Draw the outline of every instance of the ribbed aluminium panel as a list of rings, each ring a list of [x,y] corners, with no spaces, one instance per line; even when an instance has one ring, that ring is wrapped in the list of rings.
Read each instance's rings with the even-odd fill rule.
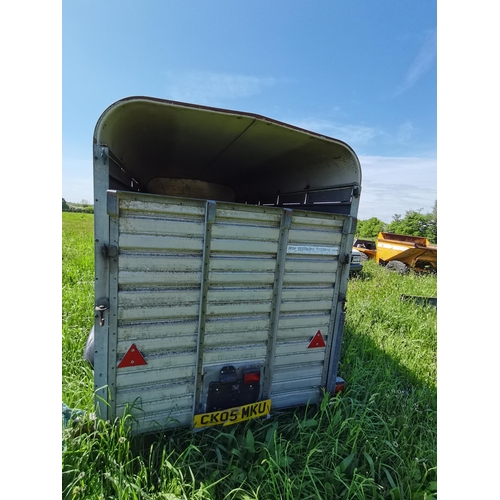
[[[139,195],[136,200],[131,192],[118,195],[118,257],[117,276],[117,292],[115,314],[117,337],[113,347],[118,365],[134,343],[147,364],[117,368],[114,393],[115,415],[121,415],[130,404],[142,430],[155,421],[162,428],[176,423],[189,424],[196,409],[196,394],[206,397],[207,387],[201,385],[206,374],[211,381],[223,366],[259,366],[272,375],[270,395],[275,409],[320,400],[326,353],[326,347],[307,348],[318,330],[326,343],[332,328],[332,302],[335,298],[344,216],[296,211],[286,216],[281,208],[210,202],[210,212],[206,201]]]
[[[264,363],[269,335],[271,304],[276,266],[276,256],[280,231],[281,210],[243,205],[231,205],[222,203],[217,205],[215,222],[211,231],[210,264],[208,283],[203,363],[207,365],[220,365],[237,363],[245,360]]]
[[[119,363],[133,343],[147,361],[146,365],[117,368],[115,402],[117,415],[123,414],[128,405],[132,405],[131,413],[137,418],[141,428],[155,421],[161,426],[176,423],[187,424],[191,421],[193,405],[201,278],[205,220],[205,206],[204,202],[175,203],[165,198],[158,201],[133,200],[124,195],[119,201],[119,212],[117,326],[116,356]]]
[[[273,405],[282,407],[308,402],[316,402],[322,397],[321,384],[325,358],[326,347],[309,347],[311,340],[319,330],[326,344],[331,326],[333,301],[338,268],[338,258],[344,222],[343,216],[313,216],[309,213],[295,212],[292,218],[292,225],[289,232],[281,301],[276,347],[275,367],[271,394]]]

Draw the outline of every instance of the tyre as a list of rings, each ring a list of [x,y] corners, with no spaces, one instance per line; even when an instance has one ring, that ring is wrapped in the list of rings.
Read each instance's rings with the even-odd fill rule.
[[[398,274],[403,275],[408,273],[409,269],[407,265],[402,262],[398,261],[391,261],[387,263],[386,268],[387,270],[396,271]]]
[[[90,363],[91,366],[94,367],[94,327],[92,327],[87,340],[83,355],[83,358]]]
[[[361,256],[360,254],[360,261],[363,262],[367,261],[368,260],[368,256],[365,253],[361,252],[360,251]]]

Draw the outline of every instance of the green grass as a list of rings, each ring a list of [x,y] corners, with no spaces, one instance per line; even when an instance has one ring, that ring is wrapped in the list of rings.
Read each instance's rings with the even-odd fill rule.
[[[62,322],[63,358],[62,362],[63,374],[63,401],[70,407],[91,410],[93,403],[93,372],[82,360],[83,349],[89,332],[93,324],[94,282],[93,239],[93,215],[87,214],[62,212],[63,239],[62,244]]]
[[[270,419],[254,420],[225,428],[211,428],[195,434],[186,429],[146,436],[130,437],[127,424],[129,416],[114,422],[94,422],[86,415],[75,428],[65,429],[62,458],[63,498],[169,500],[182,499],[436,499],[436,429],[436,308],[400,301],[400,294],[436,296],[436,276],[400,275],[390,273],[370,260],[361,275],[350,281],[348,291],[348,311],[339,371],[347,383],[346,392],[337,398],[325,397],[321,404],[273,415]],[[93,319],[93,270],[92,215],[63,213],[63,401],[71,407],[93,411],[93,374],[82,360],[82,353]]]

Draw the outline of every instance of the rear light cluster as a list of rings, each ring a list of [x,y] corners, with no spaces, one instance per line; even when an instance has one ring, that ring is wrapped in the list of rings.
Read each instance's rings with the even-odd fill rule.
[[[243,380],[244,384],[248,384],[259,383],[260,381],[260,372],[252,372],[250,373],[245,373],[243,377]]]
[[[336,395],[340,393],[345,391],[345,382],[341,377],[337,377],[335,387],[334,394]]]

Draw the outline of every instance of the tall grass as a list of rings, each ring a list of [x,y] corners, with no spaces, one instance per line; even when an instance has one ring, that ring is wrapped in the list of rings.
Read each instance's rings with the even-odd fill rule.
[[[82,361],[83,348],[90,330],[93,324],[94,282],[93,233],[93,215],[87,214],[62,212],[63,237],[62,242],[62,322],[63,360],[62,364],[63,374],[63,401],[70,407],[91,410],[93,403],[93,373],[87,364]]]
[[[325,395],[321,404],[273,414],[270,419],[253,420],[225,428],[211,428],[195,434],[186,429],[133,438],[129,432],[130,415],[114,422],[94,421],[87,414],[76,426],[63,430],[63,498],[172,500],[184,499],[436,499],[436,308],[400,301],[400,294],[436,296],[436,276],[398,276],[367,262],[361,276],[350,281],[348,291],[348,312],[339,372],[347,381],[346,392],[336,399]],[[63,401],[73,407],[93,411],[92,374],[81,358],[87,335],[93,320],[93,274],[92,215],[65,213],[63,219]]]

